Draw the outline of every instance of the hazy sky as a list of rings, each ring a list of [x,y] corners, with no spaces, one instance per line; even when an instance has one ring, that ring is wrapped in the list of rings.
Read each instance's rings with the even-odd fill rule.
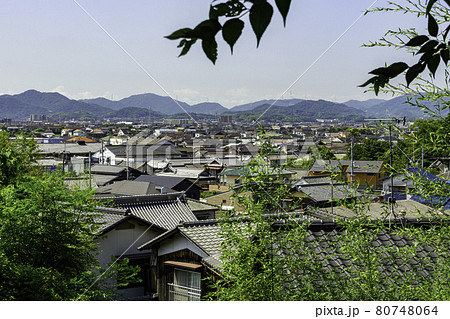
[[[219,57],[215,66],[205,57],[199,42],[187,56],[179,58],[178,42],[168,40],[163,37],[182,27],[192,27],[207,18],[210,1],[204,0],[40,0],[3,0],[0,15],[1,42],[0,59],[0,94],[16,94],[32,88],[42,91],[56,91],[75,99],[101,97],[117,100],[131,95],[150,92],[161,95],[168,95],[191,104],[203,102],[217,102],[227,107],[263,99],[278,99],[285,91],[284,98],[324,99],[341,102],[351,99],[367,99],[375,97],[373,93],[362,94],[364,90],[356,86],[369,78],[367,72],[376,67],[407,58],[403,53],[386,48],[361,48],[362,43],[378,39],[389,28],[414,25],[423,26],[426,21],[398,14],[369,14],[357,20],[364,11],[373,4],[375,0],[325,0],[317,1],[293,0],[285,29],[276,9],[272,21],[257,50],[255,37],[248,23],[231,56],[228,44],[219,37]],[[375,6],[384,6],[386,1],[375,1]],[[343,32],[357,21],[344,35]],[[324,53],[338,39],[336,43]]]

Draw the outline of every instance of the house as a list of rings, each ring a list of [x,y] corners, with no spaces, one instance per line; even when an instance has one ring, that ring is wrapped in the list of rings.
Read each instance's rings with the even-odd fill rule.
[[[135,180],[141,182],[148,182],[180,192],[184,192],[187,197],[198,200],[200,199],[201,187],[200,187],[193,183],[190,179],[183,177],[162,176],[156,175],[142,175]]]
[[[122,181],[118,181],[111,184],[106,185],[97,188],[95,197],[103,197],[139,195],[164,194],[177,193],[177,191],[172,189],[161,186],[149,182],[139,181],[135,181],[124,180]]]
[[[142,174],[139,170],[124,166],[116,166],[96,164],[90,168],[90,173],[93,178],[98,186],[104,186],[111,183],[115,181],[133,180]]]
[[[187,198],[187,203],[189,207],[198,220],[203,220],[216,219],[217,217],[217,213],[220,209],[220,207],[216,205],[206,203],[206,202],[201,201],[189,198]]]
[[[156,260],[158,278],[157,291],[159,300],[192,301],[196,301],[200,300],[207,290],[207,283],[204,279],[215,274],[203,263],[206,258],[220,254],[220,244],[222,240],[219,236],[220,228],[217,221],[202,221],[180,224],[137,248],[141,251],[149,251],[153,254],[152,258]]]
[[[325,207],[336,206],[335,200],[342,201],[354,200],[362,196],[356,189],[352,189],[347,185],[336,183],[332,183],[328,182],[311,184],[301,184],[301,182],[293,185],[299,194],[293,195],[297,197],[302,197],[302,206]]]
[[[139,144],[117,145],[110,145],[105,147],[107,151],[103,150],[101,154],[99,153],[94,156],[105,158],[104,161],[113,165],[122,161],[127,162],[147,162],[153,159],[165,159],[180,158],[182,157],[182,153],[178,151],[175,145],[166,140],[164,140],[152,145]]]
[[[168,194],[144,195],[112,197],[103,197],[98,199],[109,203],[112,207],[125,209],[129,209],[131,214],[152,223],[162,229],[171,229],[183,221],[197,221],[197,219],[188,206],[186,198],[183,193],[172,193]]]
[[[235,197],[235,190],[230,190],[221,193],[204,198],[202,201],[206,202],[206,203],[220,207],[220,210],[225,211],[229,210],[233,210],[237,212],[243,212],[244,208],[238,201]],[[248,191],[241,194],[242,196],[246,196],[248,197],[252,195]]]
[[[242,184],[243,180],[246,176],[250,176],[250,172],[248,167],[240,167],[242,168],[226,169],[219,174],[220,184],[226,186],[231,187]],[[291,180],[293,175],[296,173],[285,169],[272,168],[268,168],[272,170],[268,172],[268,176],[276,178],[285,180],[286,182]]]
[[[161,195],[127,196],[112,198],[99,198],[100,202],[108,203],[114,207],[97,207],[100,214],[96,219],[102,226],[97,235],[99,244],[97,257],[101,266],[106,269],[113,260],[128,258],[130,265],[141,267],[138,276],[143,280],[139,283],[134,283],[117,291],[118,298],[122,299],[145,300],[151,300],[157,291],[157,273],[156,262],[151,251],[140,251],[136,248],[142,245],[184,221],[196,222],[197,218],[190,209],[183,194],[179,193]]]
[[[102,207],[98,207],[98,212],[102,214],[95,220],[102,225],[97,234],[97,240],[98,244],[97,253],[97,259],[103,269],[107,269],[114,260],[128,258],[129,265],[141,267],[138,276],[142,281],[138,283],[133,283],[126,287],[120,287],[117,291],[117,298],[122,299],[152,299],[152,295],[156,292],[156,266],[151,259],[152,254],[147,251],[138,251],[137,247],[155,238],[166,230],[152,223],[132,214],[130,210]]]
[[[215,219],[206,221],[182,223],[137,248],[141,251],[151,251],[156,262],[158,280],[157,291],[159,300],[175,300],[192,301],[201,300],[209,290],[208,281],[224,277],[221,273],[222,263],[221,245],[225,240],[221,232],[221,223]],[[298,288],[304,285],[318,285],[313,290],[319,288],[321,281],[327,276],[334,281],[342,279],[341,285],[327,288],[343,290],[342,282],[348,283],[349,277],[358,275],[360,271],[371,271],[366,268],[359,270],[358,267],[367,267],[357,263],[365,260],[364,253],[358,259],[348,251],[334,248],[333,243],[340,243],[339,248],[344,243],[350,247],[353,243],[352,238],[348,236],[345,225],[332,220],[317,220],[304,217],[295,217],[298,223],[307,222],[304,239],[296,249],[292,249],[292,243],[288,243],[289,247],[279,247],[277,252],[278,260],[282,257],[290,261],[292,265],[303,264],[307,267],[313,267],[315,271],[298,274],[299,269],[294,268],[288,273],[293,279],[285,285],[295,295]],[[417,229],[425,229],[435,222],[431,220],[405,219],[385,222],[386,230],[374,232],[367,244],[367,249],[379,254],[379,258],[375,259],[377,280],[390,285],[409,280],[414,284],[422,281],[429,281],[435,268],[441,260],[436,249],[413,238],[396,232],[395,227],[406,226]],[[291,226],[283,222],[274,221],[272,227],[280,236]],[[366,232],[372,232],[370,223],[364,227]],[[411,259],[408,247],[413,248],[415,253]],[[400,280],[392,282],[390,278]],[[409,257],[405,259],[404,251]],[[302,265],[299,271],[304,271]],[[237,220],[233,222],[246,222]]]
[[[369,186],[377,188],[381,188],[382,180],[386,175],[387,170],[382,161],[359,161],[337,160],[316,160],[316,161],[310,170],[307,176],[328,175],[332,172],[337,172],[341,174],[343,179],[348,181],[352,181],[352,173],[353,175],[353,181],[356,181],[361,187],[365,187]]]

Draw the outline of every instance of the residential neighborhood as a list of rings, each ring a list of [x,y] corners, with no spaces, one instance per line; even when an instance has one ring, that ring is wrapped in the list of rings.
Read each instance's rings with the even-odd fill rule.
[[[274,318],[283,314],[294,314],[302,318],[344,317],[349,318],[419,317],[450,318],[450,40],[450,0],[345,1],[327,0],[313,2],[284,0],[132,1],[41,1],[4,1],[0,22],[2,29],[0,112],[0,299],[4,316],[57,318],[74,315],[78,318],[144,316],[196,318],[200,316]]]
[[[202,122],[199,127],[187,121],[183,124],[176,123],[176,130],[171,122],[155,122],[150,125],[135,124],[129,121],[127,125],[77,122],[69,123],[40,123],[41,132],[36,133],[36,123],[18,123],[24,132],[31,132],[39,153],[38,167],[40,171],[64,175],[64,184],[71,190],[93,189],[101,227],[97,234],[97,259],[105,269],[112,260],[128,260],[129,265],[139,267],[138,282],[116,289],[116,298],[127,300],[204,300],[212,289],[206,280],[221,280],[223,263],[221,244],[224,240],[222,226],[223,221],[231,217],[240,223],[239,218],[248,216],[248,206],[242,198],[258,203],[260,196],[272,197],[270,193],[248,187],[249,181],[264,178],[263,185],[271,193],[275,184],[286,187],[285,198],[276,203],[284,214],[291,214],[296,222],[308,224],[308,234],[318,241],[317,231],[323,231],[338,239],[342,231],[340,221],[362,217],[398,224],[401,220],[415,228],[433,223],[433,216],[447,216],[450,212],[450,197],[437,194],[430,199],[422,197],[413,191],[421,187],[417,179],[424,177],[427,182],[450,185],[448,158],[430,159],[431,166],[409,162],[406,167],[394,170],[392,161],[358,156],[359,148],[370,142],[395,148],[410,131],[412,122],[399,127],[399,132],[386,143],[385,136],[379,127],[356,122],[278,123],[264,122],[260,128],[266,130],[263,137],[247,123],[234,122],[230,115],[225,122]],[[373,134],[350,138],[352,131],[363,129]],[[268,141],[271,148],[270,154],[260,160]],[[19,135],[6,127],[12,141]],[[273,214],[270,203],[265,214]],[[57,127],[60,134],[52,133]]]

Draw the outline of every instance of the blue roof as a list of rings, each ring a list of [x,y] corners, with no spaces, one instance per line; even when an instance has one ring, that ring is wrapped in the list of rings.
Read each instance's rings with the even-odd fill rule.
[[[415,175],[421,176],[424,179],[428,181],[433,181],[437,182],[441,181],[449,183],[448,182],[450,181],[446,181],[442,180],[433,174],[429,172],[422,168],[409,168],[405,170]]]

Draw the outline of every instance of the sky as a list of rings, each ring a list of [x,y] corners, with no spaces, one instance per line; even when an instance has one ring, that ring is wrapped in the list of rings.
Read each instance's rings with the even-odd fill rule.
[[[186,56],[179,57],[178,41],[169,41],[165,36],[180,28],[193,27],[208,17],[210,0],[41,0],[3,0],[0,15],[1,42],[0,59],[0,94],[16,94],[32,89],[47,92],[58,92],[74,99],[104,97],[115,101],[135,94],[150,93],[171,97],[193,105],[202,102],[216,102],[228,107],[264,99],[295,98],[344,102],[352,99],[365,100],[376,97],[372,92],[364,93],[364,89],[356,87],[370,78],[367,72],[386,63],[412,59],[404,53],[387,48],[362,48],[362,44],[379,38],[389,29],[411,26],[423,26],[427,22],[408,15],[379,13],[360,16],[370,6],[383,7],[387,2],[382,0],[325,0],[317,1],[293,0],[285,28],[276,8],[272,20],[257,49],[256,40],[247,19],[246,26],[231,55],[228,45],[218,36],[219,55],[215,66],[208,60],[197,43]],[[391,96],[378,96],[387,99]]]

